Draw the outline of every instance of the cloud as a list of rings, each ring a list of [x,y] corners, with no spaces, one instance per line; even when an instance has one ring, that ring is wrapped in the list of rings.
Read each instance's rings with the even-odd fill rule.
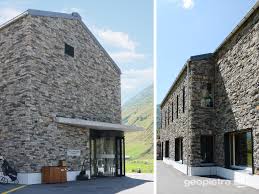
[[[0,24],[2,24],[13,18],[18,15],[21,14],[21,11],[19,10],[18,9],[5,7],[6,8],[0,8]]]
[[[135,90],[142,86],[151,84],[153,81],[153,68],[151,67],[143,69],[135,69],[125,70],[122,75],[122,89],[127,91],[128,92]]]
[[[132,51],[134,51],[137,45],[137,43],[130,39],[128,34],[124,32],[116,32],[109,29],[99,29],[95,28],[95,32],[96,31],[99,38],[105,43],[110,45],[111,46],[119,48],[126,49]]]
[[[136,53],[135,51],[121,51],[117,52],[114,52],[110,53],[111,57],[118,63],[123,63],[142,60],[145,58],[145,55],[140,53]]]
[[[192,0],[182,0],[182,5],[184,9],[192,9],[194,6],[194,1]]]
[[[195,3],[194,4],[194,0],[166,0],[167,3],[170,3],[178,5],[178,6],[183,8],[184,9],[189,10],[193,8]]]
[[[111,56],[117,63],[134,62],[145,59],[145,55],[136,51],[136,47],[140,44],[138,42],[134,41],[130,38],[129,34],[125,32],[115,31],[114,31],[110,29],[105,29],[103,28],[101,29],[94,26],[92,28],[93,32],[97,37],[100,41],[100,42],[108,46],[114,49],[115,47],[118,51],[111,51],[111,49],[108,49]]]

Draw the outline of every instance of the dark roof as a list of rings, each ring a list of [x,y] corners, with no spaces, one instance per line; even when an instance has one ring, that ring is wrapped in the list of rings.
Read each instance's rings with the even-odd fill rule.
[[[208,59],[212,57],[213,55],[213,53],[206,53],[208,54],[204,54],[192,56],[190,58],[191,61],[195,61]]]
[[[5,27],[18,20],[18,19],[23,17],[27,15],[36,16],[51,17],[55,17],[69,19],[78,20],[80,23],[84,28],[90,35],[94,41],[103,51],[108,57],[111,61],[113,65],[113,68],[120,74],[121,74],[121,70],[107,52],[102,46],[92,33],[84,23],[81,19],[80,13],[74,12],[70,14],[57,12],[45,11],[32,9],[28,9],[28,10],[19,15],[12,19],[1,25],[0,24],[0,29]]]

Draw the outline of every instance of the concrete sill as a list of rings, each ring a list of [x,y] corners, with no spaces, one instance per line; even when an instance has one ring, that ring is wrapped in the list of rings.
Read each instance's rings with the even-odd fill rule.
[[[248,174],[252,174],[252,168],[251,167],[243,166],[239,166],[234,165],[230,166],[232,170],[242,173]]]

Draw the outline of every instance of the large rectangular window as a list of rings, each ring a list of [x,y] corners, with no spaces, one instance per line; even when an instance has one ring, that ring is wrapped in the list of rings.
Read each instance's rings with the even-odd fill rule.
[[[183,162],[183,138],[179,137],[180,138],[176,138],[175,141],[175,161],[179,161]]]
[[[177,102],[176,113],[176,118],[178,118],[179,104],[179,96],[177,94],[177,100],[176,104]]]
[[[230,151],[230,163],[233,168],[238,167],[252,167],[252,134],[251,129],[250,131],[236,132],[232,133],[229,135]]]
[[[165,157],[169,157],[169,141],[165,141]]]
[[[202,135],[201,138],[200,142],[201,144],[201,155],[202,163],[209,163],[213,162],[213,151],[214,151],[213,149],[214,145],[213,140],[214,142],[213,138],[214,140],[213,136],[208,136]]]

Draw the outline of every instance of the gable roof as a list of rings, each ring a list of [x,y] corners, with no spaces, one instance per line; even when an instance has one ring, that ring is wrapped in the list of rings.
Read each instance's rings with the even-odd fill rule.
[[[28,10],[24,12],[10,20],[0,25],[0,30],[5,27],[22,18],[28,15],[35,16],[50,17],[54,17],[67,19],[76,20],[80,22],[80,23],[86,31],[91,37],[98,46],[105,54],[110,60],[112,63],[114,70],[120,74],[121,74],[121,70],[120,69],[111,57],[99,42],[93,34],[84,23],[81,18],[80,14],[76,12],[74,12],[70,14],[57,12],[45,11],[32,9],[28,9]]]

